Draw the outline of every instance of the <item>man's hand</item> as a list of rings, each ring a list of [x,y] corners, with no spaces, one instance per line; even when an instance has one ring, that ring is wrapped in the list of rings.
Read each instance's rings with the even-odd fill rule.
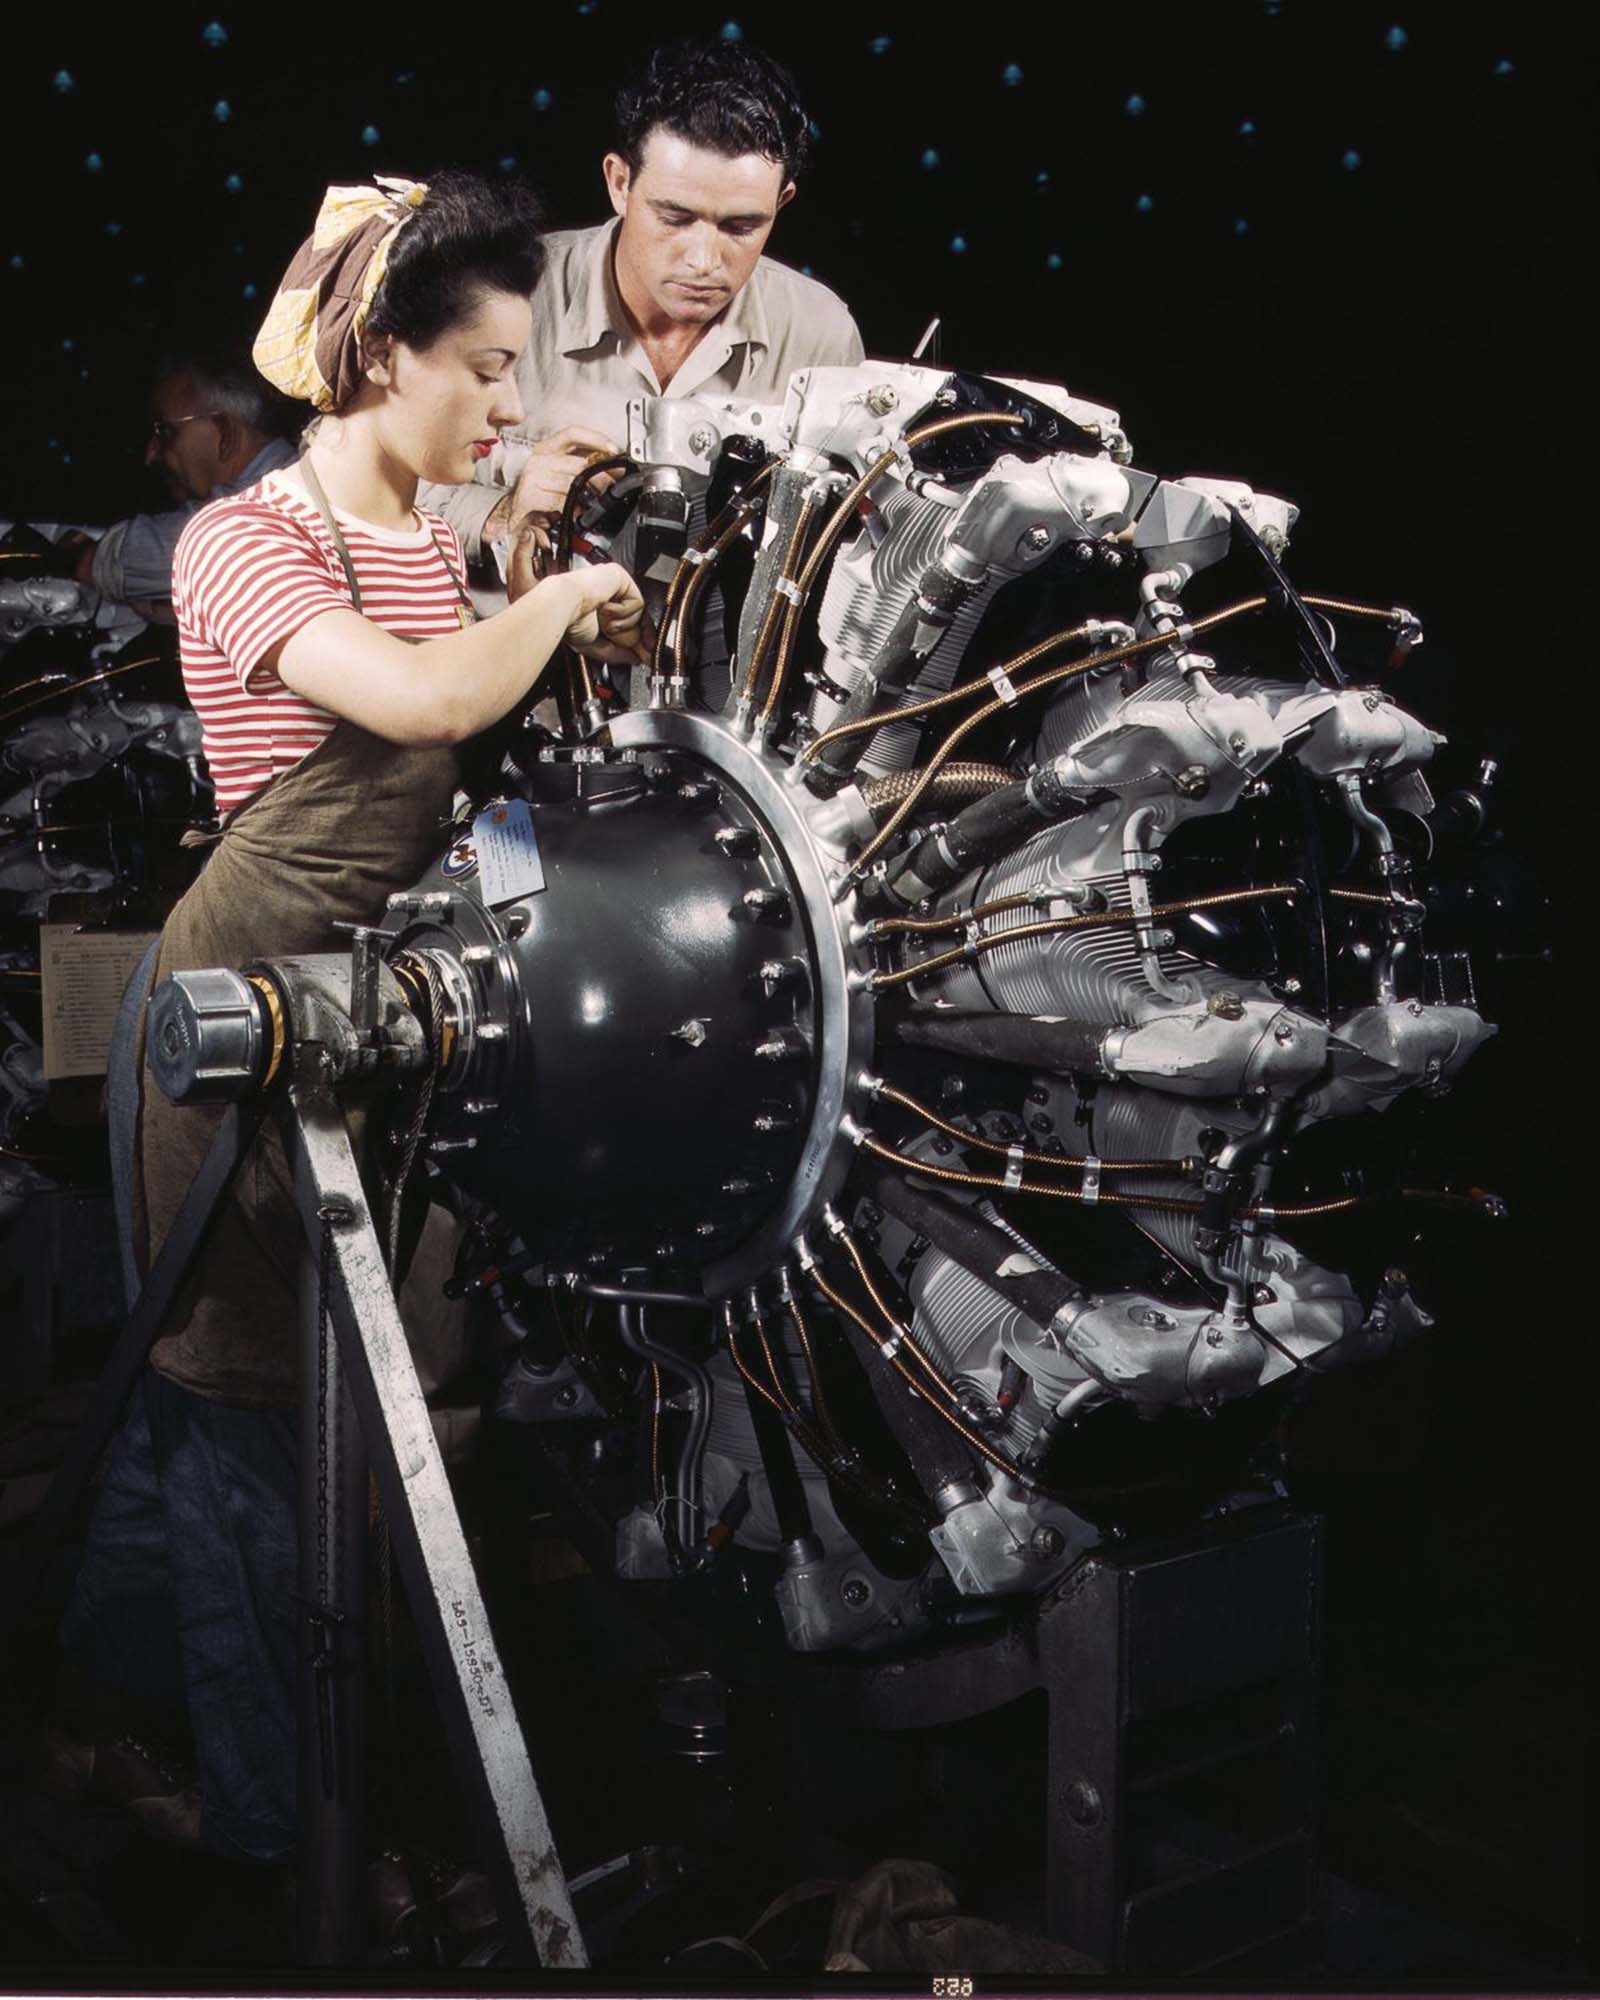
[[[514,488],[496,506],[483,524],[482,537],[485,542],[503,539],[517,522],[527,515],[559,516],[574,479],[595,454],[615,455],[621,448],[599,433],[580,426],[570,426],[536,442]],[[596,494],[605,492],[613,475],[599,475],[592,484]]]

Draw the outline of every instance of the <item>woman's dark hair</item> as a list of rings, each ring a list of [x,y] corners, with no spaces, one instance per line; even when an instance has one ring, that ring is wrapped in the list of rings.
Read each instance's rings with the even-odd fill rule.
[[[426,199],[392,242],[385,272],[366,321],[367,335],[392,337],[413,348],[424,350],[471,315],[484,292],[531,295],[544,264],[541,205],[530,189],[518,181],[492,181],[466,171],[446,170],[429,178]]]
[[[741,43],[719,39],[678,42],[655,50],[641,73],[620,90],[615,101],[618,148],[634,173],[639,171],[647,138],[660,127],[698,146],[731,158],[752,152],[781,163],[785,182],[797,176],[809,154],[809,121],[791,74],[773,59]]]

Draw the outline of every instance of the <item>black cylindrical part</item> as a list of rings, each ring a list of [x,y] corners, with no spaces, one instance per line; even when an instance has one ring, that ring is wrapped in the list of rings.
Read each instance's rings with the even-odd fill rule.
[[[836,1313],[838,1323],[866,1373],[875,1401],[928,1496],[934,1500],[945,1488],[975,1480],[973,1458],[954,1431],[933,1410],[925,1399],[912,1394],[909,1386],[877,1343],[847,1312]]]
[[[1019,1261],[1017,1242],[999,1227],[971,1209],[914,1184],[905,1174],[866,1158],[857,1167],[861,1188],[881,1207],[946,1254],[953,1261],[1018,1306],[1038,1326],[1046,1328],[1064,1304],[1079,1295],[1079,1287],[1062,1272],[1049,1268],[1009,1272],[1005,1267]]]
[[[746,1380],[745,1392],[763,1468],[783,1541],[787,1543],[811,1535],[813,1522],[785,1424],[771,1404]]]
[[[1051,1019],[979,1011],[945,1012],[915,1013],[896,1023],[895,1033],[901,1042],[997,1061],[1063,1072],[1074,1071],[1094,1075],[1105,1074],[1100,1049],[1113,1024]]]

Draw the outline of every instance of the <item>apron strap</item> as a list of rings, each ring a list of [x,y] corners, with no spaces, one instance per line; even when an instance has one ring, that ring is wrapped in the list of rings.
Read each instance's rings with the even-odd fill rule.
[[[300,457],[299,466],[307,488],[333,541],[351,592],[354,609],[359,613],[363,611],[363,602],[354,564],[323,487],[307,453]]]
[[[355,611],[363,612],[362,596],[353,561],[324,489],[307,453],[300,456],[299,465],[308,490],[333,541],[350,589]],[[423,516],[429,530],[430,537],[466,614],[461,621],[468,625],[476,620],[476,609],[463,581],[456,573],[431,521]]]

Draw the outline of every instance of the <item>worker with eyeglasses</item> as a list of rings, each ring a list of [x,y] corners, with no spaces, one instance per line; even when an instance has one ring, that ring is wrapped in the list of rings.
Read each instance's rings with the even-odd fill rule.
[[[149,622],[172,624],[172,563],[178,541],[194,512],[210,501],[236,494],[296,460],[304,409],[278,394],[258,373],[246,353],[222,352],[176,356],[163,366],[152,396],[153,419],[144,446],[144,463],[159,473],[174,503],[170,510],[140,514],[114,524],[97,540],[86,538],[77,553],[73,575],[111,601],[128,605]]]

